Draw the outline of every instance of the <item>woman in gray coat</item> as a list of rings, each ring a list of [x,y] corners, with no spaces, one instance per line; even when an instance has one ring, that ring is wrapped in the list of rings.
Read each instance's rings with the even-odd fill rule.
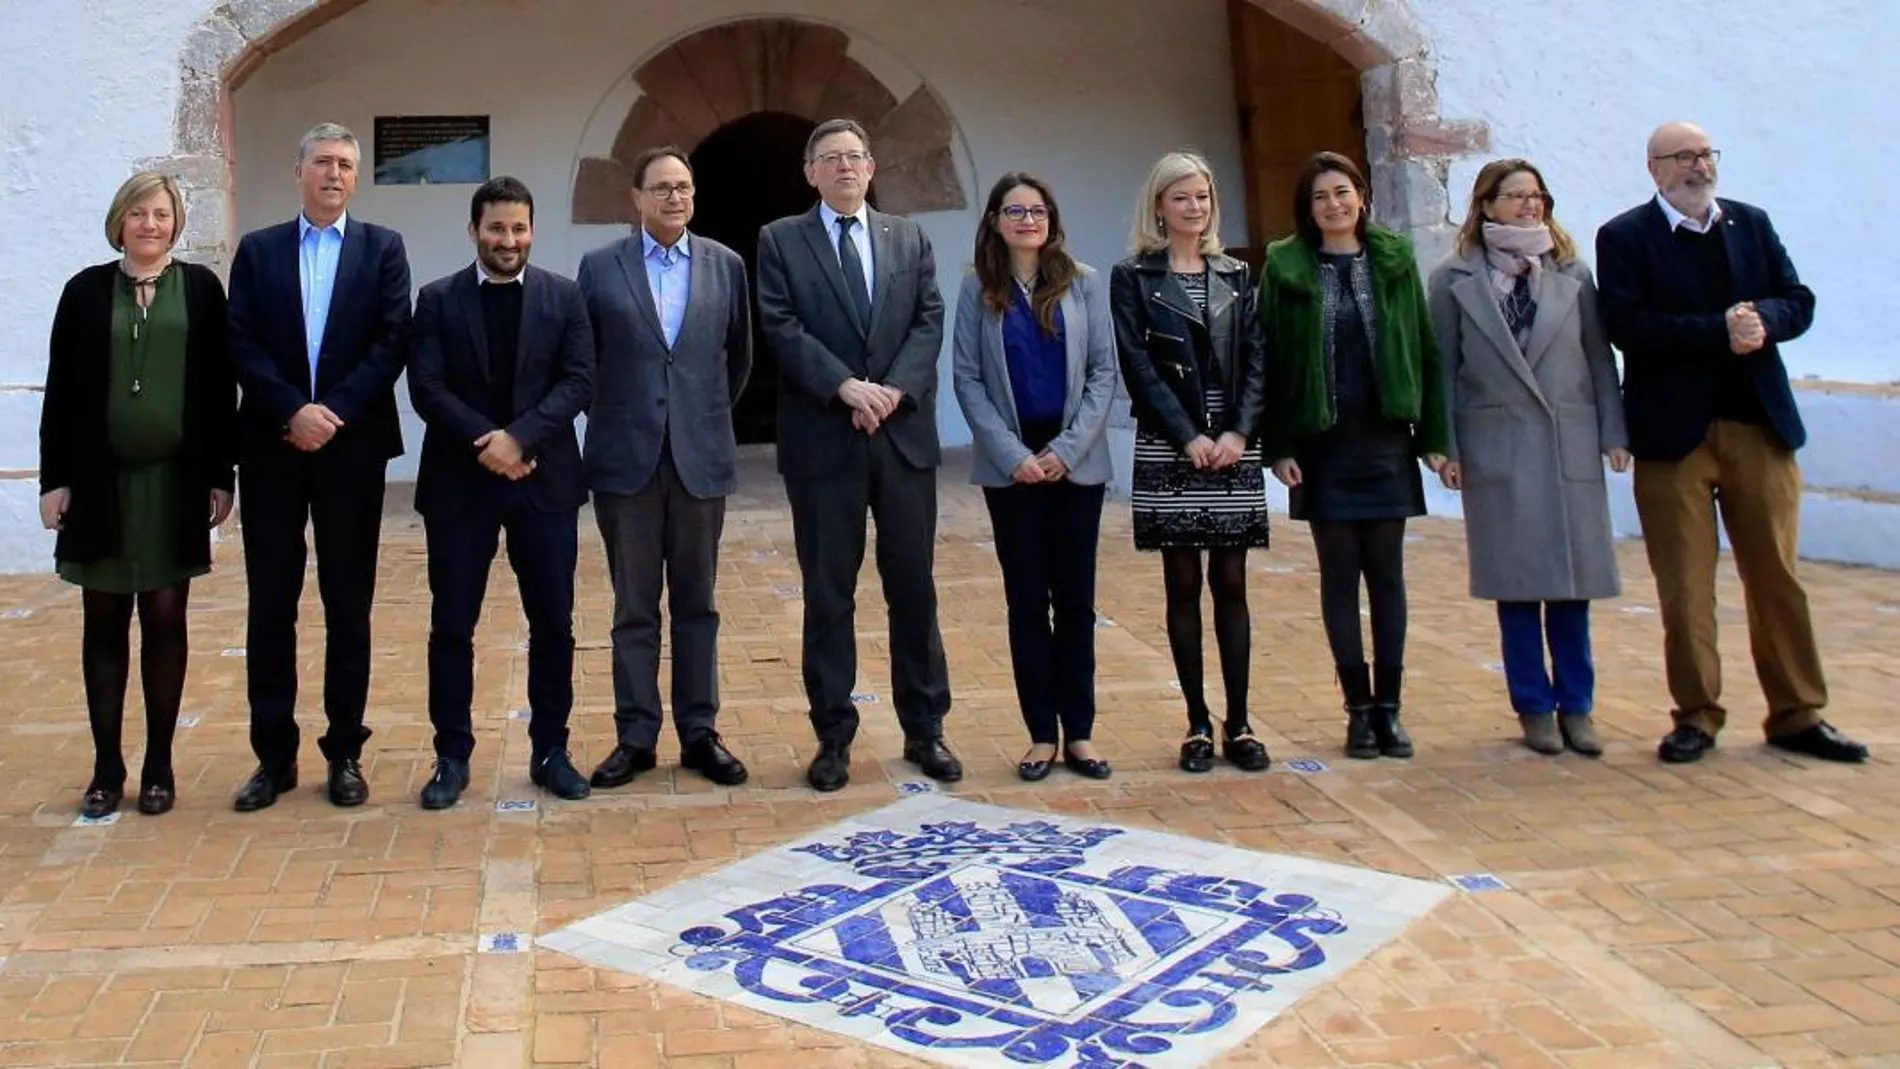
[[[1022,780],[1043,780],[1059,753],[1064,766],[1088,778],[1105,779],[1112,770],[1092,747],[1096,561],[1105,486],[1112,471],[1104,432],[1116,385],[1116,356],[1106,288],[1100,276],[1070,258],[1052,189],[1032,175],[1010,172],[997,181],[978,228],[973,271],[962,283],[953,330],[953,385],[974,442],[972,481],[983,487],[1004,582],[1013,677],[1032,746],[1017,768]]]
[[[1482,168],[1453,255],[1432,273],[1428,297],[1446,379],[1454,432],[1442,481],[1464,495],[1471,595],[1497,602],[1507,687],[1529,748],[1550,755],[1569,749],[1599,757],[1601,746],[1591,718],[1595,681],[1589,634],[1589,602],[1621,593],[1607,499],[1603,458],[1619,473],[1630,467],[1616,366],[1599,320],[1595,286],[1569,235],[1551,218],[1552,200],[1539,170],[1525,159],[1505,159]]]

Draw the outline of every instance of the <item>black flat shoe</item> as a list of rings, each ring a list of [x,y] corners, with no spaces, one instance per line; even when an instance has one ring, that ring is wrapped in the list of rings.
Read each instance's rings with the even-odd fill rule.
[[[1714,737],[1697,727],[1686,725],[1679,725],[1659,745],[1658,755],[1662,762],[1676,764],[1692,763],[1700,760],[1708,752],[1714,749],[1716,744]]]
[[[819,752],[809,766],[807,777],[809,784],[817,791],[827,793],[843,789],[849,782],[850,751],[848,746],[822,745]]]
[[[1189,736],[1183,743],[1180,749],[1179,766],[1182,770],[1197,774],[1210,772],[1213,768],[1214,756],[1213,740],[1209,734],[1196,733]]]
[[[657,768],[657,759],[654,749],[619,744],[594,771],[589,782],[593,788],[612,789],[626,785],[641,773]]]
[[[748,778],[748,771],[743,763],[726,747],[717,733],[709,733],[684,746],[681,757],[681,767],[697,772],[715,784],[723,786],[737,786],[745,783]]]
[[[1857,763],[1865,762],[1870,754],[1866,746],[1846,736],[1824,721],[1804,731],[1770,738],[1767,743],[1775,748],[1832,762]]]
[[[568,753],[563,750],[536,757],[531,757],[530,774],[531,783],[552,793],[557,797],[571,801],[585,799],[591,794],[590,783],[574,767]]]
[[[106,787],[94,785],[89,787],[83,796],[81,814],[85,819],[99,819],[117,811],[123,799],[123,789]]]
[[[1062,759],[1064,767],[1077,774],[1093,780],[1107,780],[1112,774],[1112,768],[1106,760],[1094,758],[1083,758],[1070,753],[1065,748]]]
[[[1017,770],[1020,779],[1026,782],[1038,782],[1047,778],[1054,764],[1051,759],[1035,760],[1024,760],[1018,763]]]
[[[234,799],[234,808],[239,812],[250,812],[260,810],[274,804],[280,794],[294,790],[297,785],[297,773],[294,766],[282,775],[277,775],[260,765],[240,789]]]
[[[1222,754],[1227,761],[1246,772],[1262,772],[1270,768],[1270,756],[1265,746],[1248,730],[1243,730],[1240,734],[1225,738],[1222,745]]]
[[[136,806],[141,814],[155,816],[169,812],[175,806],[175,791],[170,787],[160,784],[153,784],[142,787]]]

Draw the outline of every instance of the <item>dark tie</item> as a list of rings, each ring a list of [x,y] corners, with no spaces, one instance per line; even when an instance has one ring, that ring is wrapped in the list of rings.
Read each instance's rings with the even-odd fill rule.
[[[859,327],[868,330],[871,312],[871,300],[866,283],[862,259],[855,242],[851,237],[851,228],[859,221],[853,216],[840,216],[837,220],[839,257],[846,285],[858,317]]]

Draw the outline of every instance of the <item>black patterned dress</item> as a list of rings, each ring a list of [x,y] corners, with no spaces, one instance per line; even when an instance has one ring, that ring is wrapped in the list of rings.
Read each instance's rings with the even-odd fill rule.
[[[1185,451],[1160,431],[1143,426],[1137,429],[1133,460],[1131,507],[1135,543],[1138,550],[1260,548],[1268,545],[1268,509],[1261,455],[1257,443],[1250,442],[1241,460],[1222,471],[1197,470]],[[1213,367],[1202,367],[1201,381],[1206,384],[1203,398],[1210,424],[1218,426],[1226,406],[1225,392]],[[1175,273],[1177,279],[1204,313],[1207,306],[1206,274]]]

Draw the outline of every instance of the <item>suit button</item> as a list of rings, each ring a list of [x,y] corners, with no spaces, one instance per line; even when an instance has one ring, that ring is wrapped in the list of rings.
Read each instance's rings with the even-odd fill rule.
[[[664,407],[666,403],[665,397],[656,398],[656,406],[660,407]]]

